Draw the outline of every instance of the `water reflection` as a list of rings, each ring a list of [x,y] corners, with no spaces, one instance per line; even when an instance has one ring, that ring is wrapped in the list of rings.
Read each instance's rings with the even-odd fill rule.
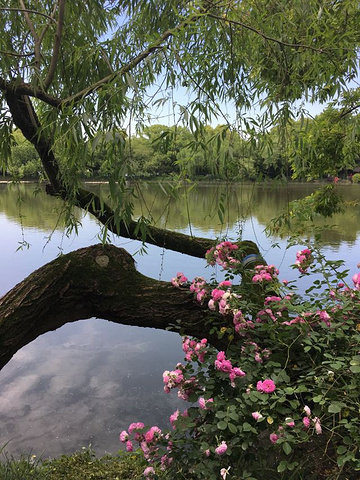
[[[166,332],[117,325],[99,320],[91,319],[66,326],[42,336],[18,352],[0,374],[0,420],[2,427],[0,434],[0,446],[10,441],[7,450],[14,454],[33,450],[37,455],[54,456],[92,444],[99,455],[107,451],[114,452],[119,448],[118,433],[131,422],[141,420],[147,423],[165,426],[169,415],[178,407],[180,401],[174,396],[165,396],[162,386],[162,372],[183,359],[178,335]],[[236,185],[201,185],[187,193],[180,189],[178,201],[170,200],[169,209],[165,208],[169,199],[156,184],[142,185],[142,195],[158,225],[189,232],[188,207],[194,235],[213,237],[227,233],[235,237],[239,228],[243,230],[243,237],[256,241],[267,260],[281,267],[281,278],[294,279],[294,273],[289,267],[295,256],[296,247],[285,251],[285,240],[266,238],[263,231],[267,221],[278,214],[288,201],[312,192],[314,185],[296,185],[284,188],[268,186]],[[88,216],[81,218],[82,228],[79,237],[64,237],[59,220],[59,203],[41,192],[34,198],[31,186],[19,185],[21,195],[26,201],[21,203],[22,222],[19,221],[18,191],[0,185],[0,257],[3,274],[0,279],[0,296],[35,269],[53,259],[61,250],[65,253],[97,242],[98,224]],[[139,270],[146,275],[167,280],[178,270],[183,270],[191,278],[199,274],[209,277],[213,271],[205,269],[203,261],[150,246],[147,255],[136,257]],[[330,221],[339,225],[327,233],[327,254],[335,259],[342,258],[350,269],[359,261],[360,241],[360,214],[358,209],[350,210]],[[227,194],[228,213],[226,230],[219,225],[216,205],[223,193]],[[360,186],[344,186],[344,195],[349,201],[360,198]],[[139,242],[116,238],[115,243],[133,253],[139,248]],[[25,239],[32,245],[30,251],[14,252],[22,237],[21,222],[24,228]],[[106,185],[91,186],[106,197],[108,193]],[[44,248],[46,237],[54,230],[52,241]],[[140,205],[135,205],[135,214],[142,214]],[[274,239],[281,248],[271,248]]]
[[[224,235],[229,229],[235,233],[249,220],[254,219],[265,228],[271,219],[279,215],[290,201],[301,198],[312,193],[319,186],[315,184],[228,184],[201,184],[189,191],[184,187],[176,190],[174,196],[170,196],[156,183],[143,183],[134,186],[138,199],[134,201],[134,216],[150,214],[155,225],[187,232],[190,222],[192,227],[203,231],[204,236]],[[33,227],[47,231],[64,228],[61,213],[61,202],[45,194],[43,187],[39,188],[35,185],[0,185],[0,212],[4,212],[8,218],[20,223],[25,227]],[[324,239],[326,243],[338,244],[342,241],[354,242],[360,230],[360,185],[338,185],[339,191],[347,202],[359,202],[354,208],[347,208],[344,213],[335,215],[325,222],[320,218],[314,218],[314,225],[322,227],[325,223],[335,226],[328,230]],[[107,184],[88,184],[87,188],[99,194],[104,200],[108,201],[109,190]],[[226,212],[226,227],[220,225],[218,214],[218,206],[221,199],[225,202]],[[75,217],[81,222],[82,213],[76,208]]]
[[[52,456],[73,451],[91,443],[98,453],[117,451],[120,447],[118,436],[120,429],[125,428],[132,422],[140,420],[168,428],[168,417],[182,402],[175,397],[163,394],[162,373],[167,366],[173,366],[181,359],[180,342],[177,334],[117,325],[93,319],[65,326],[55,332],[48,333],[18,352],[1,373],[0,421],[2,426],[0,440],[2,444],[10,440],[7,449],[13,453],[34,451],[37,455]]]

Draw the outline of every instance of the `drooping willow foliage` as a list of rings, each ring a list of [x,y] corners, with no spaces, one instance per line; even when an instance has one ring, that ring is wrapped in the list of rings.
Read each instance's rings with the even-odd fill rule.
[[[151,123],[157,107],[171,116],[169,123],[189,128],[192,134],[190,163],[198,150],[215,149],[219,152],[216,167],[224,170],[231,155],[231,147],[224,153],[221,146],[231,129],[236,129],[253,148],[257,147],[256,134],[261,134],[273,125],[282,130],[299,114],[299,106],[303,100],[327,102],[345,95],[350,81],[358,77],[359,7],[354,0],[337,1],[299,0],[252,1],[212,0],[177,1],[173,0],[129,1],[95,0],[80,2],[61,0],[20,0],[0,6],[0,78],[1,104],[0,131],[0,159],[5,170],[10,153],[14,123],[14,106],[9,106],[9,97],[28,102],[29,120],[36,128],[30,135],[33,142],[43,140],[54,157],[42,160],[53,187],[69,204],[79,204],[79,176],[91,159],[95,150],[101,148],[108,164],[111,201],[116,226],[123,221],[129,223],[132,215],[131,198],[132,190],[126,187],[126,178],[132,174],[131,155],[124,155],[125,141],[128,135],[141,131]],[[156,142],[161,149],[164,142],[176,144],[176,127],[162,132]],[[210,141],[205,139],[205,127],[212,120],[224,125]],[[347,102],[347,110],[352,113],[358,107],[354,94]],[[102,221],[103,205],[99,202],[91,209]],[[180,91],[187,93],[176,100],[176,93]],[[225,113],[230,107],[234,113],[230,118]],[[254,109],[260,114],[255,118]]]

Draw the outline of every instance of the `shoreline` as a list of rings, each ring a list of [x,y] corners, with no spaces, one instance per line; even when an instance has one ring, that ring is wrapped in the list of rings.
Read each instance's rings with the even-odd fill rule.
[[[330,185],[334,182],[326,180],[298,181],[293,181],[291,180],[285,181],[274,179],[268,179],[263,181],[235,180],[232,181],[219,179],[194,179],[196,180],[187,179],[184,184],[192,183],[193,184],[224,184],[231,183],[229,184],[266,185],[278,184],[285,185],[289,184],[294,185]],[[21,184],[33,184],[46,185],[48,181],[24,180],[0,180],[0,185]],[[162,177],[157,179],[146,179],[126,180],[130,184],[135,182],[156,183],[169,181],[173,181],[173,178]],[[109,180],[102,180],[82,180],[81,183],[88,185],[105,185],[109,184]],[[360,183],[353,183],[346,179],[337,181],[336,185],[348,186],[349,185],[360,185]]]

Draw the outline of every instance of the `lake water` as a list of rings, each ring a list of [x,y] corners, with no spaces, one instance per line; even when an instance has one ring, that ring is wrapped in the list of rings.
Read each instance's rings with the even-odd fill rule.
[[[117,434],[132,422],[137,421],[168,428],[168,417],[178,407],[183,409],[187,406],[174,395],[164,395],[161,375],[165,369],[172,369],[176,363],[183,360],[180,337],[174,333],[119,325],[98,319],[88,319],[66,325],[56,331],[45,334],[19,351],[0,373],[0,447],[6,443],[6,450],[14,455],[30,452],[42,457],[55,456],[91,445],[99,456],[106,452],[116,452],[120,447]],[[178,198],[170,201],[161,188],[154,184],[142,184],[140,191],[143,206],[135,205],[135,215],[151,210],[156,225],[213,239],[227,234],[235,239],[241,231],[242,238],[255,241],[268,262],[280,266],[280,278],[295,279],[297,274],[289,266],[294,261],[297,245],[286,251],[286,239],[265,237],[264,229],[269,220],[279,214],[289,201],[312,192],[315,185],[260,186],[246,185],[201,185],[186,194],[184,190],[179,191]],[[33,271],[61,254],[98,242],[99,226],[93,218],[75,212],[82,225],[78,236],[65,236],[59,219],[60,203],[41,192],[34,195],[32,185],[0,186],[0,259],[1,263],[0,296]],[[353,273],[360,258],[360,207],[354,207],[328,221],[332,226],[325,235],[325,254],[334,259],[342,259]],[[190,278],[200,274],[209,277],[213,270],[205,269],[204,261],[150,246],[147,255],[136,255],[138,270],[151,277],[169,280],[180,269]],[[338,185],[346,200],[357,202],[360,198],[360,185]],[[226,193],[227,201],[226,227],[221,227],[216,211],[218,200]],[[140,248],[139,242],[115,238],[114,243],[134,253]],[[91,186],[102,194],[106,195],[106,186]],[[15,251],[22,244],[31,246]],[[279,247],[272,248],[274,241]]]

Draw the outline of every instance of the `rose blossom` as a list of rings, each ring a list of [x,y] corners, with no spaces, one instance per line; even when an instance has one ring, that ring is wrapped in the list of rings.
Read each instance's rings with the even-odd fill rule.
[[[260,419],[265,418],[258,412],[252,412],[252,414],[251,414],[253,418],[257,421],[262,420]]]
[[[275,383],[270,379],[266,379],[266,380],[257,382],[257,391],[265,393],[271,393],[275,391],[276,387]]]
[[[198,401],[201,409],[206,410],[208,409],[207,404],[209,403],[213,403],[213,399],[211,398],[207,400],[205,398],[201,397],[200,397]]]
[[[148,467],[144,470],[143,474],[146,479],[153,477],[155,475],[155,471],[153,467]]]
[[[152,426],[145,434],[145,439],[148,444],[154,440],[154,437],[158,436],[161,434],[161,430],[160,428],[156,426]]]
[[[271,443],[275,444],[277,441],[279,437],[277,434],[273,433],[271,434],[270,435],[270,439]]]
[[[173,286],[178,288],[188,281],[187,277],[181,272],[177,272],[177,273],[176,277],[172,278],[171,281],[171,282]]]
[[[124,443],[128,440],[129,436],[127,432],[124,430],[120,433],[119,438],[122,443]]]
[[[165,470],[169,467],[173,460],[173,458],[166,456],[168,455],[163,455],[161,458],[161,470]]]
[[[321,320],[328,326],[330,326],[330,320],[331,318],[329,314],[325,311],[319,311],[317,312]]]
[[[226,480],[226,477],[229,473],[229,471],[231,467],[230,465],[227,469],[223,468],[220,470],[220,474],[223,480]]]
[[[314,417],[313,420],[315,428],[315,430],[318,435],[322,433],[322,430],[320,420],[318,417]]]
[[[285,421],[286,425],[290,427],[294,427],[295,425],[295,424],[294,420],[290,418],[286,418]]]
[[[216,307],[215,303],[213,299],[210,299],[208,303],[208,308],[213,311],[217,308]]]
[[[222,441],[220,445],[215,449],[215,453],[221,456],[222,455],[226,452],[228,447],[225,441]]]
[[[132,452],[133,450],[133,445],[131,441],[129,439],[126,443],[126,451],[128,452]]]
[[[141,422],[131,423],[128,429],[130,435],[134,430],[140,430],[144,428],[145,424]]]
[[[352,278],[354,285],[355,289],[360,290],[360,274],[358,273],[359,274],[354,274]]]
[[[180,413],[179,410],[177,410],[172,414],[170,416],[170,422],[172,425],[174,430],[176,428],[175,426],[175,422],[178,418]]]
[[[221,300],[222,296],[226,293],[224,290],[220,289],[213,289],[211,293],[212,297],[214,301],[218,301]]]
[[[304,407],[304,411],[309,418],[311,414],[311,409],[306,405]]]
[[[302,421],[303,421],[304,428],[307,429],[310,427],[311,421],[309,417],[304,417]]]

